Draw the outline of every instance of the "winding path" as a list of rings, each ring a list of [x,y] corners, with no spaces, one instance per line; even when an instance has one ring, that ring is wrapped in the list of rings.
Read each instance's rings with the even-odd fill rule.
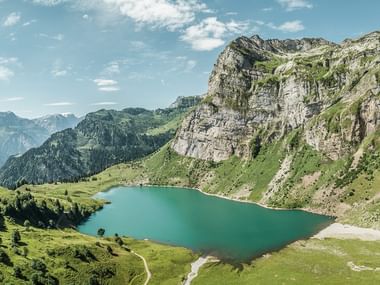
[[[142,256],[133,251],[130,252],[135,255],[141,259],[143,261],[145,269],[147,276],[147,278],[144,284],[145,285],[147,285],[148,284],[150,280],[152,275],[149,269],[146,259]]]

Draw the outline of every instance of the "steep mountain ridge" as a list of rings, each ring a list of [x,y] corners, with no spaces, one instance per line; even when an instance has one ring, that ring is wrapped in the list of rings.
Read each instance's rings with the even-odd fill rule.
[[[306,51],[323,46],[336,46],[336,44],[326,40],[322,38],[313,38],[291,39],[280,40],[278,39],[270,39],[266,40],[262,39],[259,35],[255,35],[249,38],[243,37],[240,38],[255,44],[258,49],[269,51],[275,53],[281,53],[302,52]],[[235,41],[239,42],[239,39],[235,40]]]
[[[151,184],[171,184],[198,187],[208,192],[255,201],[265,205],[288,208],[302,208],[321,213],[338,216],[341,221],[380,228],[380,54],[380,32],[375,32],[354,40],[347,40],[338,46],[322,41],[305,49],[300,47],[289,52],[272,48],[272,42],[262,42],[263,49],[257,47],[256,39],[240,38],[230,43],[221,54],[210,77],[208,92],[202,103],[186,117],[169,148],[163,149],[161,153],[147,161],[143,167],[150,170],[147,180]],[[155,166],[159,168],[158,174],[154,173]]]
[[[208,92],[202,104],[186,118],[172,145],[173,149],[180,154],[202,159],[219,161],[227,159],[233,155],[249,159],[251,155],[253,137],[262,144],[282,137],[287,133],[302,126],[309,130],[304,134],[309,144],[335,158],[345,152],[346,142],[359,142],[367,135],[375,130],[377,126],[379,82],[380,74],[379,67],[380,35],[376,31],[357,40],[347,41],[339,45],[320,39],[286,40],[263,40],[256,36],[250,38],[242,37],[230,43],[219,57],[210,77]],[[360,114],[345,113],[347,120],[351,120],[348,133],[337,134],[329,130],[325,120],[312,119],[333,106],[349,110],[356,102]],[[328,149],[322,144],[327,140],[339,144],[335,149]],[[366,111],[365,106],[372,108]],[[356,100],[363,100],[360,104]]]
[[[184,107],[180,106],[176,108],[160,109],[153,111],[137,108],[128,108],[121,111],[103,110],[88,114],[74,129],[68,129],[54,134],[40,147],[29,150],[21,156],[10,158],[0,170],[0,183],[6,187],[14,188],[27,182],[37,184],[60,181],[75,181],[89,175],[99,172],[116,163],[124,162],[140,158],[158,149],[172,138],[183,117],[192,106],[188,104]],[[195,104],[200,101],[195,99],[191,101]]]

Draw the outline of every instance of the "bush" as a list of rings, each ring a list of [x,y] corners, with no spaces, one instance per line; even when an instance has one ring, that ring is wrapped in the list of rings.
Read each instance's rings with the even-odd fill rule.
[[[108,244],[106,248],[106,249],[109,254],[113,254],[113,251],[112,246],[111,248]]]
[[[46,266],[41,260],[35,259],[33,260],[32,260],[31,264],[31,268],[37,271],[44,273],[47,271],[47,267]]]
[[[11,265],[11,261],[9,257],[6,252],[2,249],[0,247],[0,263],[2,263],[6,265]]]
[[[21,240],[21,236],[18,230],[17,229],[13,231],[11,236],[11,240],[12,244],[17,245]]]
[[[20,279],[23,278],[22,271],[20,267],[19,266],[15,266],[13,270],[14,270],[13,275],[15,277]]]
[[[99,228],[97,232],[97,234],[99,237],[103,237],[105,233],[105,229],[103,228]]]

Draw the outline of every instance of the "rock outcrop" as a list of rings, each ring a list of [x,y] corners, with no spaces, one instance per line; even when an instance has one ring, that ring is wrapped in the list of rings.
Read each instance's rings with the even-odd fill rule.
[[[210,77],[208,91],[200,106],[195,109],[184,121],[171,146],[179,154],[205,160],[222,161],[234,155],[246,159],[252,157],[258,142],[264,144],[280,138],[298,128],[304,129],[303,136],[308,144],[335,160],[345,153],[371,133],[378,129],[380,112],[379,98],[380,86],[380,32],[374,32],[356,40],[346,40],[340,45],[321,39],[281,40],[264,40],[257,36],[239,38],[230,43],[220,55]]]

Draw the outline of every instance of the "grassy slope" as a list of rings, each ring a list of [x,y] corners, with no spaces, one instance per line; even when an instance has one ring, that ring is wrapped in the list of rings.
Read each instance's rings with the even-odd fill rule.
[[[105,272],[113,272],[115,275],[99,277],[100,284],[142,284],[146,278],[143,262],[137,257],[116,244],[112,238],[104,239],[82,235],[73,230],[44,230],[33,228],[27,229],[7,222],[7,231],[0,233],[3,241],[2,249],[8,254],[13,264],[19,266],[22,270],[25,280],[13,277],[13,267],[0,264],[0,271],[2,275],[4,284],[24,284],[35,271],[30,267],[32,259],[40,259],[47,265],[49,274],[60,280],[60,284],[88,284],[90,278],[94,273]],[[130,239],[124,239],[125,244],[130,248],[145,257],[148,263],[152,276],[150,284],[178,284],[190,270],[190,264],[196,257],[192,252],[186,249],[155,244],[147,241],[138,241]],[[11,232],[17,227],[21,233],[22,243],[18,248],[28,247],[29,253],[26,258],[15,254],[11,248],[10,239]],[[84,249],[90,251],[96,258],[90,258],[86,261],[75,257],[75,250],[83,251]],[[105,248],[109,245],[113,249],[114,255],[109,254]],[[100,242],[100,247],[95,243]]]
[[[322,241],[318,240],[299,241],[280,251],[253,261],[251,265],[246,265],[242,268],[234,268],[233,266],[225,264],[209,264],[202,268],[198,277],[193,283],[194,285],[213,284],[299,284],[377,284],[380,282],[380,275],[379,271],[375,272],[371,270],[357,272],[352,270],[349,266],[348,262],[352,262],[358,266],[366,266],[373,269],[380,268],[380,259],[377,257],[380,253],[380,242],[370,242],[351,240],[341,240],[330,239]]]
[[[121,184],[136,184],[140,183],[199,187],[208,192],[231,195],[243,187],[250,190],[249,200],[259,201],[266,186],[279,168],[286,153],[292,153],[294,159],[286,186],[271,199],[272,205],[284,207],[302,206],[307,207],[332,207],[332,205],[321,205],[313,197],[325,185],[335,181],[337,173],[345,173],[347,158],[334,162],[319,154],[298,140],[292,151],[287,148],[292,135],[284,140],[268,146],[253,160],[246,162],[234,157],[225,162],[215,163],[179,156],[167,146],[145,159],[131,163],[117,165],[80,183],[32,186],[24,186],[19,190],[29,187],[36,197],[49,197],[63,201],[68,198],[64,195],[65,189],[73,201],[91,206],[93,202],[89,197],[97,192]],[[215,264],[204,267],[194,284],[251,284],[254,280],[260,284],[273,284],[276,277],[279,281],[275,284],[370,284],[379,274],[372,271],[353,272],[346,263],[351,261],[358,265],[363,265],[375,268],[380,266],[377,257],[380,253],[380,243],[351,240],[344,241],[331,239],[322,241],[310,240],[294,244],[266,258],[260,258],[251,265],[244,265],[243,271],[238,271],[229,265]],[[378,201],[380,181],[380,174],[376,169],[373,174],[373,179],[369,179],[366,171],[358,173],[343,189],[336,189],[326,193],[327,199],[338,199],[354,207],[338,220],[361,226],[379,227],[379,205]],[[190,268],[189,264],[195,257],[185,250],[157,245],[143,242],[129,241],[131,247],[147,258],[153,274],[152,284],[175,284],[186,275]],[[312,174],[319,170],[323,173],[320,178],[306,188],[300,186],[300,182],[305,175]],[[86,240],[82,235],[76,234],[75,239],[79,242]],[[351,196],[352,188],[360,189]],[[159,250],[152,251],[150,247],[158,247]],[[177,258],[181,261],[177,267],[172,264],[178,263]],[[140,262],[135,269],[142,268]],[[366,141],[361,147],[366,148]]]
[[[104,239],[83,235],[71,229],[60,230],[50,229],[27,228],[6,219],[5,224],[5,229],[0,230],[0,237],[2,241],[1,247],[10,258],[12,264],[8,265],[0,263],[0,284],[25,284],[36,271],[31,268],[31,262],[35,259],[42,260],[47,266],[49,274],[60,280],[60,284],[89,284],[90,276],[104,272],[104,277],[98,275],[98,280],[103,284],[142,284],[146,277],[143,262],[138,258],[118,245],[113,238]],[[152,275],[151,284],[178,284],[186,275],[190,268],[190,263],[195,260],[197,256],[189,250],[183,248],[161,245],[146,241],[138,241],[124,237],[124,243],[131,249],[144,256],[148,263]],[[46,185],[37,191],[33,188],[31,192],[37,202],[44,200],[51,203],[57,199],[68,209],[72,203],[76,202],[82,207],[99,207],[100,202],[89,198],[97,190],[83,187],[86,183],[76,184],[75,190],[69,185]],[[17,254],[11,245],[11,234],[16,228],[20,231],[22,239],[17,251],[22,253],[25,247],[29,252],[27,257]],[[13,191],[0,189],[0,198],[12,201],[17,194]],[[84,252],[89,252],[95,257],[88,257],[83,260],[75,256],[75,251]],[[25,279],[15,278],[13,274],[14,266],[19,266]],[[109,254],[106,249],[109,244],[116,255]],[[50,187],[56,189],[51,192],[47,191]],[[19,189],[19,193],[23,193],[25,189]],[[67,188],[68,196],[64,195]],[[109,272],[114,273],[106,277]],[[95,244],[100,241],[100,246]]]

